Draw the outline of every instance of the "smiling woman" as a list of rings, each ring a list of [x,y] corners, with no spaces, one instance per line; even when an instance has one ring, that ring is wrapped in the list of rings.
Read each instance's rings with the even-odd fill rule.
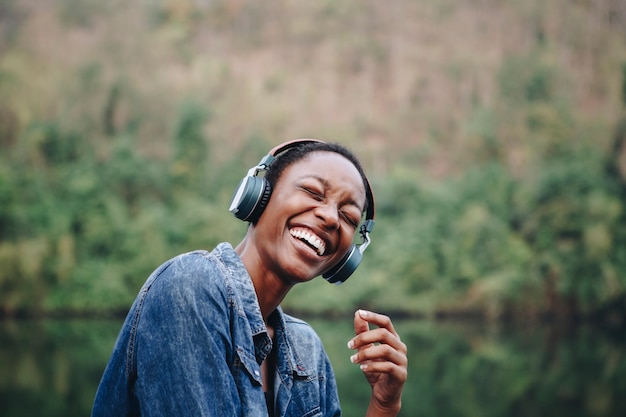
[[[313,157],[318,152],[328,152],[327,158],[331,158],[322,162],[322,170],[315,166],[312,171],[294,174],[293,191],[298,196],[300,192],[321,204],[321,208],[326,207],[327,190],[333,186],[327,177],[332,177],[335,181],[346,180],[335,175],[329,168],[348,163],[353,164],[348,170],[355,170],[360,177],[365,194],[365,205],[361,202],[350,198],[331,210],[336,211],[341,219],[349,223],[356,229],[364,211],[365,220],[359,231],[362,241],[358,248],[354,245],[350,246],[341,260],[336,263],[322,275],[331,283],[341,284],[351,275],[361,262],[362,256],[370,241],[369,236],[374,224],[374,202],[372,190],[358,159],[344,147],[334,144],[330,144],[314,139],[300,139],[281,144],[270,151],[255,167],[251,168],[236,190],[229,210],[238,218],[255,224],[265,209],[271,194],[283,172],[297,162]],[[292,236],[314,246],[320,256],[327,253],[327,242],[309,229],[294,229],[289,230]],[[346,183],[347,188],[360,189],[361,185]],[[265,178],[257,177],[261,171],[268,171]],[[323,252],[319,252],[323,242]],[[276,197],[272,200],[283,201]],[[332,158],[338,158],[336,164]]]
[[[250,170],[235,193],[230,209],[237,217],[251,223],[243,239],[234,249],[229,243],[221,243],[211,252],[197,251],[177,256],[157,268],[143,286],[126,319],[100,384],[93,409],[92,416],[136,415],[151,416],[195,415],[204,416],[336,416],[341,414],[334,373],[320,339],[309,324],[283,313],[280,304],[294,284],[309,281],[322,274],[329,282],[343,282],[355,271],[368,244],[374,216],[374,200],[368,181],[356,157],[342,146],[310,139],[280,144]],[[349,360],[359,366],[373,390],[366,416],[396,416],[400,411],[402,391],[407,378],[407,351],[388,316],[359,309],[354,316],[355,337],[345,343],[355,351]],[[358,228],[362,241],[358,246],[352,243]],[[267,171],[266,177],[257,176],[262,171]]]

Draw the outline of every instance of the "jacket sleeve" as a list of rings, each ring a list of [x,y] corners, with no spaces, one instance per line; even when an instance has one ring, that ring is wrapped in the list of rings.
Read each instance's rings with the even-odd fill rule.
[[[187,255],[180,258],[151,283],[140,307],[141,311],[136,325],[133,345],[128,347],[132,355],[131,364],[136,371],[133,391],[139,405],[141,415],[150,417],[165,416],[236,416],[243,415],[238,397],[238,391],[232,375],[233,352],[229,324],[231,319],[227,293],[219,277],[220,271],[202,256]]]

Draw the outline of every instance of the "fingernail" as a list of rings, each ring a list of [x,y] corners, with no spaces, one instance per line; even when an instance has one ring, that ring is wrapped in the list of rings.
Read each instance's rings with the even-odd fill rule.
[[[355,363],[357,359],[357,355],[356,354],[351,356],[350,357],[350,361],[353,363]]]
[[[354,342],[353,340],[349,340],[347,344],[347,345],[349,349],[353,349],[354,347]]]
[[[362,364],[361,363],[360,368],[362,371],[366,371],[368,367],[366,364]]]
[[[363,318],[365,318],[368,314],[368,312],[364,310],[358,310],[359,315]]]

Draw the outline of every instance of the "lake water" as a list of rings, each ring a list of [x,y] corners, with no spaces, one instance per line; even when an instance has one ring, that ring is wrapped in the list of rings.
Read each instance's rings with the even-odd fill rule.
[[[409,379],[404,393],[402,417],[471,417],[559,416],[610,417],[626,416],[626,339],[624,330],[600,329],[590,325],[567,327],[551,325],[497,325],[471,321],[396,321],[396,327],[409,348]],[[41,321],[0,321],[0,415],[6,417],[29,416],[88,416],[98,382],[113,345],[122,320],[45,320]],[[348,417],[362,416],[369,397],[369,388],[357,367],[349,362],[350,351],[345,346],[351,335],[351,317],[334,320],[309,320],[323,339],[336,371],[344,413]]]

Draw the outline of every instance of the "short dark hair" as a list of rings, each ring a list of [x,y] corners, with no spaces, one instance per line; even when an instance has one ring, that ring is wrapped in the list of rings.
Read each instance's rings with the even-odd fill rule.
[[[366,194],[366,200],[364,209],[364,213],[371,200],[373,204],[373,197],[370,193],[370,186],[361,164],[357,157],[348,149],[342,145],[336,143],[320,142],[309,142],[289,149],[285,152],[279,155],[271,164],[264,177],[273,189],[280,178],[283,171],[289,166],[303,159],[312,152],[331,152],[339,154],[349,160],[355,167],[361,177]]]

